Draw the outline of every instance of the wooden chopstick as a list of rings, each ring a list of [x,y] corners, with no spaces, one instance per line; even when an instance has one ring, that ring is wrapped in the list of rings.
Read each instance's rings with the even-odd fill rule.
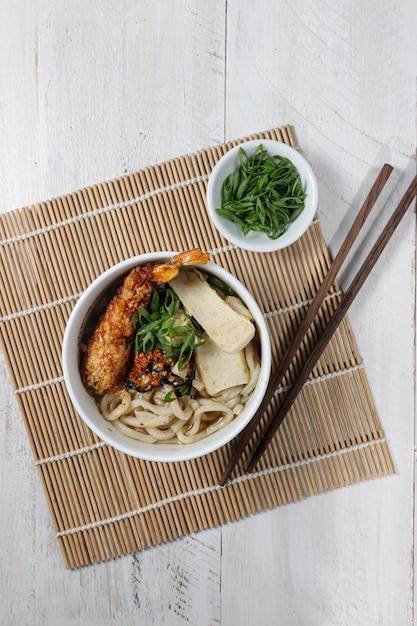
[[[315,365],[346,313],[375,264],[407,210],[411,202],[417,194],[417,175],[411,183],[379,237],[346,291],[343,298],[323,332],[319,340],[306,360],[296,380],[288,392],[256,449],[247,467],[248,472],[252,471],[266,449],[275,433],[283,421],[293,403]]]
[[[282,380],[300,345],[319,310],[333,282],[370,212],[379,196],[393,169],[391,165],[385,164],[378,175],[368,195],[338,252],[304,317],[294,337],[285,352],[277,371],[271,378],[263,400],[255,415],[237,439],[232,455],[219,481],[220,485],[224,485],[230,476],[242,453],[249,442],[264,413]]]

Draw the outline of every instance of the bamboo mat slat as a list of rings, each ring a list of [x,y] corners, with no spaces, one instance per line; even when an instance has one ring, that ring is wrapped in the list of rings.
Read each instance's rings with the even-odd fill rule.
[[[222,489],[217,484],[232,449],[231,445],[198,460],[169,464],[141,461],[117,452],[96,437],[82,422],[72,406],[62,378],[61,345],[66,322],[80,294],[102,271],[130,256],[161,249],[183,250],[195,247],[210,251],[215,261],[237,276],[254,295],[266,318],[273,345],[273,363],[275,368],[329,267],[330,258],[317,217],[301,240],[279,253],[256,254],[233,247],[214,230],[205,210],[205,194],[208,177],[216,161],[231,147],[249,138],[273,138],[295,147],[291,128],[286,126],[196,152],[64,196],[0,215],[1,288],[0,301],[0,338],[21,413],[66,567],[73,568],[109,559],[324,492],[395,472],[348,318],[337,331],[254,474],[244,473],[244,464],[264,428],[261,422],[228,484]],[[277,407],[342,296],[336,280],[294,361],[284,385],[276,395],[269,412]]]

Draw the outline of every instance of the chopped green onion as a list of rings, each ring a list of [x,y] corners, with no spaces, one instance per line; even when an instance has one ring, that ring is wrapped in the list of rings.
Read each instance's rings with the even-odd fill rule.
[[[289,223],[298,217],[304,208],[305,194],[300,177],[294,165],[289,159],[276,155],[269,155],[261,143],[252,155],[248,156],[242,147],[238,152],[240,164],[238,168],[225,179],[222,190],[222,207],[216,209],[217,213],[231,220],[237,224],[245,236],[252,231],[264,232],[270,239],[276,239],[286,231]]]
[[[192,356],[194,349],[203,343],[202,337],[203,333],[201,328],[190,315],[185,315],[186,323],[180,325],[175,317],[181,305],[179,298],[170,287],[165,286],[154,289],[148,308],[139,307],[137,315],[133,317],[132,321],[135,331],[135,335],[132,346],[137,353],[142,352],[146,354],[157,348],[166,351],[166,358],[171,358],[177,363],[180,370],[185,368]]]

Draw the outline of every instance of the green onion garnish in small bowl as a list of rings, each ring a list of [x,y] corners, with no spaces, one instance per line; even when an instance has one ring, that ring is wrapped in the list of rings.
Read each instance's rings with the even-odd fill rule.
[[[254,140],[236,146],[227,152],[215,166],[209,178],[207,193],[207,204],[211,219],[218,230],[226,239],[242,248],[255,251],[271,251],[286,247],[298,239],[310,225],[317,208],[317,183],[311,167],[299,152],[286,144],[272,140]]]
[[[221,208],[216,209],[217,213],[235,222],[240,228],[245,236],[251,231],[258,231],[264,233],[271,239],[276,239],[286,231],[288,224],[296,218],[303,211],[306,194],[303,188],[300,176],[294,165],[288,158],[277,155],[269,155],[261,143],[252,155],[247,155],[244,149],[240,147],[238,152],[240,164],[236,170],[227,177],[223,184]]]

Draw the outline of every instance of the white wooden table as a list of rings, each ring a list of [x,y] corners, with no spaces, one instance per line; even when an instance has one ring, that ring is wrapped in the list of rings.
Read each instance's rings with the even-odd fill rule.
[[[284,124],[292,124],[298,144],[315,169],[319,185],[321,223],[331,252],[335,254],[376,174],[385,161],[396,167],[381,203],[340,281],[346,286],[374,237],[416,172],[417,2],[293,0],[99,0],[2,0],[0,7],[0,211],[6,211],[75,190],[206,146]],[[394,476],[352,486],[109,562],[68,572],[64,567],[2,354],[0,362],[0,501],[0,624],[10,626],[91,626],[152,624],[322,626],[400,626],[414,624],[415,355],[415,211],[410,209],[349,314],[396,469]]]

